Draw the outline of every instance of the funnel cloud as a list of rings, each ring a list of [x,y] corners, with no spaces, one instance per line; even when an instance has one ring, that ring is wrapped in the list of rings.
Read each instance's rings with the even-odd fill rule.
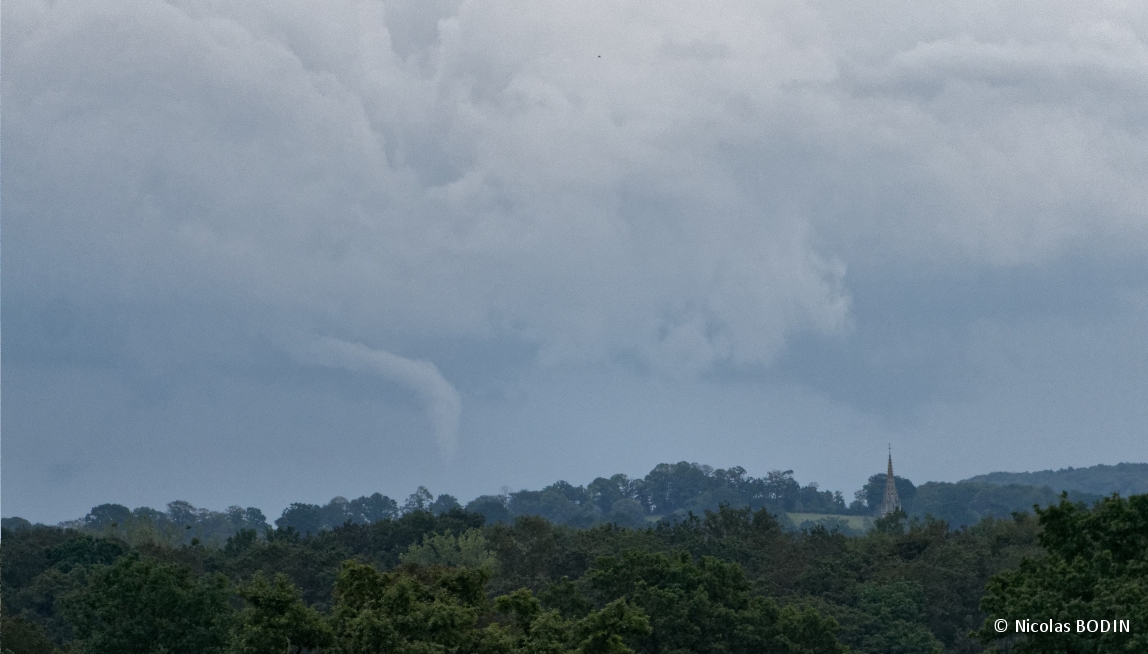
[[[438,448],[444,459],[449,459],[457,448],[457,435],[462,406],[460,395],[453,385],[445,379],[434,364],[428,361],[407,359],[383,350],[324,336],[313,339],[296,353],[299,359],[304,363],[373,374],[407,388],[415,393],[424,407],[430,422]]]

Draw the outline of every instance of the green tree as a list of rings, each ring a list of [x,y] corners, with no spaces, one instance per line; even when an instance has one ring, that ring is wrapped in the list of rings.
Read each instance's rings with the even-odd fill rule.
[[[474,627],[486,604],[483,590],[490,573],[480,570],[433,568],[422,571],[422,578],[401,572],[381,573],[372,566],[349,561],[344,564],[335,588],[336,597],[333,624],[341,651],[347,654],[372,654],[376,652],[442,652],[474,649],[482,640]]]
[[[632,499],[634,494],[631,481],[627,475],[619,473],[612,476],[608,479],[599,477],[589,484],[586,489],[588,496],[602,514],[610,513],[615,502],[626,499]]]
[[[487,546],[486,540],[480,529],[472,529],[460,534],[431,534],[425,537],[421,544],[412,544],[400,558],[403,563],[412,563],[426,566],[435,565],[476,568],[493,569],[496,559]]]
[[[847,651],[835,639],[836,623],[811,610],[802,611],[792,607],[781,608],[771,599],[751,596],[749,584],[740,566],[711,557],[703,557],[695,563],[685,551],[669,555],[638,550],[627,550],[619,557],[601,557],[587,576],[589,584],[604,601],[624,600],[643,610],[650,620],[651,634],[639,644],[638,651],[659,654],[675,652],[710,653],[837,653]]]
[[[873,521],[874,526],[874,530],[880,533],[896,536],[904,533],[907,521],[907,513],[901,509],[897,509],[887,515]]]
[[[522,654],[628,654],[633,651],[626,643],[650,632],[646,615],[621,599],[576,621],[565,619],[555,610],[546,611],[529,590],[521,589],[496,599],[491,607],[483,591],[489,576],[488,571],[457,568],[408,568],[385,574],[368,565],[347,561],[336,585],[337,601],[332,619],[342,654],[461,652]],[[499,614],[507,617],[505,624],[494,619]]]
[[[675,464],[658,464],[645,478],[635,485],[640,500],[655,513],[664,515],[685,508],[686,502],[719,484],[712,478],[712,467],[682,461]]]
[[[0,638],[2,638],[3,654],[54,654],[58,651],[47,632],[39,625],[17,617],[12,619],[6,616],[0,619]]]
[[[650,631],[649,621],[643,612],[622,600],[612,602],[599,611],[592,611],[579,620],[571,621],[562,618],[557,610],[544,610],[538,599],[527,589],[520,589],[496,599],[495,606],[498,612],[512,615],[512,621],[507,642],[511,650],[519,654],[557,654],[577,652],[581,654],[631,654],[633,650],[626,643],[648,635]],[[489,631],[501,633],[501,628],[493,627]]]
[[[1046,554],[1022,561],[1018,569],[1002,572],[991,579],[980,607],[990,615],[978,634],[985,641],[1009,647],[1018,654],[1053,652],[1066,654],[1110,652],[1148,652],[1148,594],[1148,495],[1138,495],[1125,499],[1115,495],[1096,504],[1092,509],[1068,501],[1066,493],[1058,505],[1036,510],[1044,530],[1038,539]],[[1078,632],[1077,620],[1105,620],[1128,619],[1132,631]],[[1016,633],[1016,620],[1048,621],[1068,625],[1068,633]],[[999,619],[1007,620],[1007,632],[998,632],[993,622]]]
[[[486,524],[505,523],[513,523],[513,517],[506,506],[508,498],[500,495],[484,495],[476,498],[467,504],[465,508],[466,511],[484,516]]]
[[[582,486],[574,486],[564,481],[559,481],[538,491],[520,491],[510,495],[508,507],[511,514],[516,516],[537,515],[557,524],[565,524],[578,527],[589,527],[600,519],[600,513],[596,508],[589,493]]]
[[[402,513],[411,513],[417,511],[428,511],[434,502],[434,497],[426,487],[420,485],[407,499],[402,508]]]
[[[855,493],[855,498],[865,503],[866,510],[870,513],[875,513],[882,505],[887,479],[887,473],[881,473],[870,476],[864,487]],[[908,479],[894,475],[894,484],[899,498],[905,507],[912,507],[917,493],[917,487]]]
[[[649,635],[651,631],[648,618],[643,612],[632,607],[623,598],[607,604],[603,609],[594,612],[582,619],[573,629],[579,642],[578,653],[583,654],[629,654],[634,651],[625,644],[626,639],[640,638]]]
[[[334,643],[333,633],[318,612],[302,603],[298,590],[284,574],[277,574],[271,582],[262,572],[257,572],[249,583],[238,588],[238,594],[247,605],[240,613],[233,630],[229,654],[297,654],[306,650],[330,645]]]
[[[774,505],[788,511],[793,511],[801,488],[799,483],[793,479],[793,470],[783,471],[775,470],[769,472],[762,482],[765,498]]]
[[[214,575],[195,578],[188,567],[127,556],[110,565],[93,568],[87,585],[62,598],[64,616],[74,629],[76,643],[83,652],[90,654],[120,654],[126,652],[145,654],[205,654],[224,651],[233,612],[228,603],[229,592],[227,579]]]
[[[869,582],[861,585],[857,590],[857,602],[844,625],[856,654],[942,654],[945,646],[925,627],[925,595],[920,585],[912,582],[899,581],[885,584]]]
[[[430,511],[436,515],[448,512],[454,509],[458,509],[462,508],[456,497],[448,494],[440,494],[429,508]]]

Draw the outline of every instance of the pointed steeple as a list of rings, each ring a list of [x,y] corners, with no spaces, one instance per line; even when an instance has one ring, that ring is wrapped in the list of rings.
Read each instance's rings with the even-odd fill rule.
[[[882,517],[902,508],[896,488],[891,455],[891,444],[889,445],[889,451],[886,483],[882,505],[879,512],[879,516]]]

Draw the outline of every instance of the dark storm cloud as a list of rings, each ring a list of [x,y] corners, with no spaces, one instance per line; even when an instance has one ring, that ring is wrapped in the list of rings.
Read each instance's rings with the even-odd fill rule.
[[[126,6],[20,0],[3,4],[5,508],[66,517],[113,491],[135,499],[198,491],[220,506],[257,487],[268,505],[301,499],[275,472],[312,460],[323,470],[307,477],[307,493],[349,494],[341,464],[366,492],[439,479],[461,493],[582,473],[589,476],[707,453],[802,458],[816,475],[864,479],[830,454],[898,437],[930,449],[961,429],[987,434],[986,414],[1027,439],[1074,396],[1080,374],[1111,389],[1103,406],[1112,432],[1097,458],[1145,456],[1127,436],[1148,381],[1118,351],[1141,351],[1148,235],[1147,12],[1134,6],[1017,2],[1006,5],[885,3],[729,2],[720,7],[612,2],[254,2],[231,5],[189,1]],[[219,471],[218,492],[200,491],[193,476],[165,488],[163,474],[123,483],[129,469],[166,467],[181,457]],[[995,459],[950,453],[950,464],[921,464],[921,474],[945,476]],[[527,453],[532,438],[543,451],[568,438],[587,446],[560,459]],[[458,452],[465,468],[444,474],[433,444]],[[718,450],[690,444],[702,424],[715,424]],[[1070,436],[1047,435],[1043,462]],[[834,447],[798,446],[816,431]],[[577,407],[603,402],[593,421]],[[318,358],[315,343],[342,343]],[[594,398],[607,387],[621,404]]]

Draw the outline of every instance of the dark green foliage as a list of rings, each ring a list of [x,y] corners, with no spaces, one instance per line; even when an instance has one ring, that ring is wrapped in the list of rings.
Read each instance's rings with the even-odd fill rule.
[[[62,599],[63,614],[74,628],[76,644],[85,652],[91,654],[151,653],[160,654],[206,654],[222,651],[227,644],[232,610],[228,604],[229,592],[226,579],[220,576],[196,577],[187,567],[160,563],[132,556],[122,558],[113,565],[94,567],[87,584]]]
[[[324,519],[324,507],[302,503],[293,503],[285,509],[280,518],[275,521],[276,527],[281,530],[290,529],[303,535],[316,534],[323,530],[332,528],[346,521],[332,523]],[[328,506],[335,504],[336,511],[332,512],[339,518],[345,517],[341,506],[333,501]]]
[[[900,637],[908,647],[923,642],[932,647],[938,640],[953,652],[980,651],[980,646],[966,637],[984,618],[977,605],[989,575],[1017,562],[1022,554],[1035,552],[1036,522],[1028,519],[984,523],[975,530],[952,532],[941,522],[908,522],[899,535],[875,533],[863,538],[851,538],[819,528],[804,534],[785,532],[767,511],[725,510],[642,531],[609,529],[571,530],[532,519],[522,519],[512,527],[500,527],[491,531],[501,570],[491,583],[501,589],[525,586],[537,589],[544,606],[558,610],[566,617],[577,617],[604,598],[586,585],[587,574],[601,555],[617,558],[630,548],[669,555],[674,550],[687,550],[695,561],[705,556],[740,565],[753,597],[761,593],[774,597],[782,608],[809,602],[851,627],[841,638],[856,649],[864,638],[887,645]],[[857,606],[859,590],[864,583],[891,583],[899,581],[912,582],[924,595],[923,609],[912,622],[890,632],[874,632],[877,619]]]
[[[522,491],[510,495],[508,509],[513,516],[539,516],[552,522],[585,528],[590,526],[599,520],[600,513],[590,499],[590,496],[582,486],[575,487],[562,480],[539,491]]]
[[[944,646],[929,629],[926,623],[926,598],[924,590],[918,583],[910,581],[897,581],[885,584],[870,582],[859,585],[855,591],[855,600],[848,606],[834,612],[843,627],[843,638],[851,643],[854,654],[939,654],[944,651]]]
[[[1045,528],[1039,539],[1045,554],[1021,562],[1019,568],[1000,573],[991,580],[981,608],[989,614],[979,634],[986,641],[1008,644],[1018,654],[1042,652],[1080,653],[1148,651],[1148,634],[1143,627],[1148,624],[1148,495],[1139,495],[1126,499],[1115,496],[1106,498],[1091,510],[1069,501],[1066,494],[1059,504],[1038,511],[1040,524]],[[1079,633],[1076,620],[1129,620],[1131,632]],[[1014,622],[1018,619],[1068,624],[1069,633],[1016,634]],[[998,633],[990,621],[999,618],[1007,619],[1009,626],[1007,633]]]
[[[355,557],[387,569],[399,566],[401,555],[428,534],[459,534],[483,526],[483,517],[456,508],[439,515],[424,511],[416,511],[394,519],[385,519],[369,524],[348,524],[305,537],[291,529],[268,531],[263,539],[249,532],[241,532],[232,537],[224,548],[207,552],[203,558],[204,570],[222,572],[231,579],[246,580],[259,570],[271,577],[281,572],[301,590],[303,599],[308,605],[328,607],[341,562]]]
[[[611,505],[609,510],[602,518],[605,522],[631,528],[641,528],[648,525],[647,515],[643,506],[636,500],[629,498],[625,498],[614,501]]]
[[[68,540],[48,550],[48,559],[54,567],[65,573],[77,566],[100,565],[110,565],[121,556],[129,552],[129,547],[124,543],[114,540],[94,538],[85,534]]]
[[[217,512],[195,507],[185,501],[175,501],[168,504],[166,513],[146,507],[140,507],[134,510],[118,504],[105,504],[94,507],[84,518],[64,525],[97,536],[112,536],[133,544],[156,543],[169,545],[190,544],[194,539],[204,544],[220,545],[240,529],[251,529],[262,531],[268,527],[265,517],[259,509],[252,507],[244,508],[233,506],[222,512]]]
[[[599,477],[590,483],[585,490],[595,508],[602,517],[602,521],[622,525],[622,527],[637,528],[645,527],[649,513],[638,499],[639,482],[630,481],[629,476],[618,474],[609,478]]]
[[[580,619],[567,619],[555,610],[545,610],[541,602],[528,590],[521,589],[499,597],[494,602],[496,613],[509,618],[508,624],[490,626],[488,633],[496,646],[490,649],[501,649],[524,654],[531,653],[629,654],[634,651],[625,643],[647,635],[650,630],[648,620],[642,612],[621,600],[612,603],[597,611],[588,610]]]
[[[336,588],[337,600],[332,618],[340,653],[361,654],[380,652],[480,652],[580,654],[630,654],[627,642],[650,633],[646,616],[620,599],[578,620],[565,620],[555,611],[546,611],[528,590],[519,590],[489,603],[484,592],[489,573],[483,570],[437,568],[407,568],[391,573],[382,573],[370,566],[349,562],[344,564]],[[505,625],[492,620],[495,613],[506,617]]]
[[[998,472],[973,477],[963,481],[968,482],[1004,485],[1012,484],[1039,487],[1049,487],[1058,492],[1067,490],[1101,496],[1119,493],[1125,496],[1148,493],[1148,463],[1121,463],[1114,465],[1100,465],[1084,468],[1067,468],[1054,471],[1050,470],[1018,473]]]
[[[337,543],[345,548],[353,555],[370,561],[384,568],[391,568],[399,565],[401,556],[410,546],[420,542],[424,535],[435,533],[456,535],[484,526],[484,517],[455,508],[438,516],[426,510],[406,514],[395,520],[385,520],[369,525],[350,525],[321,536],[316,541]]]
[[[571,618],[579,618],[588,614],[594,606],[582,591],[578,584],[572,583],[568,577],[564,577],[549,585],[538,597],[546,608],[556,610],[563,616]]]
[[[724,509],[636,530],[605,524],[581,530],[525,515],[514,522],[484,526],[484,517],[456,509],[440,515],[423,510],[368,525],[349,524],[308,537],[286,529],[260,534],[242,529],[221,548],[146,546],[154,565],[193,571],[190,576],[223,573],[241,588],[259,588],[258,571],[268,580],[257,595],[279,600],[278,610],[234,597],[241,610],[229,628],[230,646],[254,649],[274,630],[254,628],[308,607],[334,616],[333,593],[345,560],[357,560],[384,575],[397,575],[389,584],[426,606],[412,606],[410,616],[433,614],[467,631],[463,641],[491,651],[575,651],[619,646],[650,652],[655,633],[687,647],[703,646],[695,633],[674,631],[682,625],[702,625],[705,635],[732,627],[734,633],[710,638],[734,651],[786,651],[781,642],[805,642],[809,651],[835,651],[837,641],[827,617],[840,622],[840,641],[857,651],[925,651],[939,641],[951,652],[980,651],[966,636],[985,619],[977,605],[988,576],[1015,565],[1022,555],[1035,553],[1036,522],[1029,519],[979,523],[974,529],[952,532],[942,522],[903,522],[900,529],[853,538],[818,527],[806,532],[787,532],[767,509]],[[108,557],[128,545],[63,530],[42,528],[4,533],[5,607],[13,597],[21,617],[45,626],[59,645],[73,639],[54,608],[57,598],[71,589],[91,587],[88,580]],[[401,567],[402,555],[431,536],[472,534],[479,528],[497,562],[486,571]],[[490,578],[483,584],[441,585],[464,572]],[[639,610],[651,629],[650,637],[638,637],[623,627],[634,624]],[[630,618],[603,612],[612,602],[623,602]],[[486,598],[531,597],[531,602],[499,605]],[[342,623],[344,644],[354,625],[375,620],[362,617]],[[613,623],[618,639],[589,637]],[[423,637],[408,630],[408,640]]]
[[[642,611],[633,609],[623,598],[608,604],[600,610],[590,613],[573,627],[574,640],[578,642],[578,653],[583,654],[627,654],[634,651],[626,645],[626,641],[647,636],[651,631],[647,617]]]
[[[108,553],[127,550],[121,542],[104,539],[94,539],[73,530],[37,526],[31,529],[3,533],[3,561],[0,567],[0,589],[3,599],[3,614],[5,618],[19,617],[38,625],[56,642],[62,642],[71,637],[71,629],[56,610],[57,600],[86,582],[86,568],[74,564],[81,561],[107,562]]]
[[[404,651],[416,651],[415,644],[429,646],[425,651],[455,651],[461,648],[471,649],[482,639],[475,627],[487,601],[482,591],[489,573],[482,571],[440,569],[430,572],[421,579],[409,574],[382,574],[372,566],[348,562],[343,565],[335,590],[337,599],[333,614],[333,624],[342,652],[349,654]]]
[[[461,509],[462,506],[454,496],[447,494],[443,494],[438,496],[433,504],[428,508],[432,513],[439,514],[445,513],[455,509]]]
[[[904,533],[906,523],[909,516],[903,509],[898,509],[880,518],[874,520],[874,530],[877,532],[892,535],[899,535]]]
[[[820,491],[816,482],[812,482],[799,490],[794,505],[794,512],[801,512],[831,514],[844,514],[848,511],[841,491]]]
[[[663,515],[691,508],[688,504],[695,498],[706,492],[711,492],[720,488],[707,466],[679,462],[675,464],[660,464],[653,469],[638,486],[637,490],[640,500],[653,512]]]
[[[21,588],[27,586],[34,578],[53,566],[53,555],[57,548],[71,540],[82,537],[76,531],[41,526],[37,528],[14,531],[3,530],[0,540],[3,544],[3,564],[0,568],[0,581],[7,588]]]
[[[467,511],[484,515],[488,524],[512,522],[515,517],[537,515],[553,522],[583,528],[607,522],[636,529],[658,520],[680,520],[691,512],[698,515],[726,506],[770,509],[786,524],[785,512],[831,515],[872,515],[880,506],[884,491],[885,473],[873,475],[848,507],[840,491],[821,491],[816,481],[803,486],[793,478],[793,471],[774,470],[759,478],[749,477],[743,468],[715,469],[707,465],[683,462],[658,464],[645,477],[632,479],[623,474],[597,478],[585,487],[560,481],[540,489],[481,496],[466,504]],[[956,527],[973,524],[985,516],[1001,517],[1056,502],[1056,493],[1037,482],[1095,488],[1139,488],[1148,483],[1148,464],[1123,464],[1037,473],[1000,473],[974,478],[994,483],[930,483],[918,488],[905,478],[895,477],[902,506],[911,517],[934,516]],[[268,527],[262,513],[253,508],[230,507],[224,513],[198,509],[185,502],[172,502],[165,513],[144,507],[131,510],[121,505],[107,504],[94,507],[86,518],[66,525],[96,535],[113,535],[132,543],[189,544],[194,537],[206,545],[220,545],[241,529],[253,529],[260,534]],[[455,497],[443,494],[436,497],[421,485],[401,506],[396,501],[377,493],[352,500],[336,497],[325,505],[292,503],[275,522],[279,530],[292,529],[302,536],[332,530],[347,523],[365,525],[419,511],[441,514],[462,506]],[[1101,496],[1071,490],[1070,500],[1092,502]],[[28,521],[18,518],[4,518],[12,529],[29,527]],[[843,533],[859,529],[838,521],[837,526]],[[1004,484],[1010,480],[1022,480],[1025,484]],[[808,524],[826,523],[825,517]]]
[[[488,524],[501,523],[509,523],[514,520],[506,506],[507,498],[502,496],[485,495],[477,498],[468,503],[465,508],[466,511],[483,515]]]
[[[566,576],[579,577],[589,566],[590,560],[579,552],[573,552],[562,543],[574,535],[570,532],[556,528],[552,523],[535,516],[517,518],[512,526],[503,524],[494,525],[489,533],[488,541],[498,561],[498,567],[506,576],[495,585],[496,592],[508,592],[516,588],[540,589],[550,581]]]
[[[280,529],[291,528],[301,534],[317,534],[321,531],[328,530],[347,524],[366,525],[382,520],[393,519],[399,516],[398,504],[389,497],[376,493],[370,496],[364,496],[349,501],[341,497],[334,498],[325,506],[300,503],[291,504],[274,523]]]
[[[587,486],[587,495],[600,512],[604,514],[609,513],[616,502],[624,500],[633,500],[637,495],[635,485],[626,474],[616,474],[608,479],[600,477],[596,479]]]
[[[6,518],[0,518],[0,528],[7,530],[20,530],[31,529],[33,526],[31,522],[21,517],[8,517]]]
[[[351,501],[347,505],[348,520],[354,524],[370,524],[383,520],[396,518],[398,515],[396,502],[388,497],[375,492],[370,496],[363,496]]]
[[[176,631],[189,630],[197,651],[369,651],[390,642],[391,651],[542,652],[829,651],[973,654],[987,646],[974,638],[990,611],[1037,611],[1062,605],[1106,618],[1143,619],[1146,539],[1143,498],[1107,500],[1093,511],[1067,502],[1042,510],[1040,520],[1024,512],[954,530],[942,520],[901,513],[876,522],[877,528],[859,537],[818,525],[795,530],[780,509],[840,498],[794,481],[787,470],[754,480],[741,471],[677,464],[657,469],[655,493],[623,475],[597,479],[586,488],[560,483],[543,490],[489,497],[490,511],[503,511],[501,521],[452,506],[451,498],[419,489],[396,516],[368,522],[364,517],[307,535],[294,529],[235,528],[224,541],[187,545],[185,539],[143,538],[122,526],[196,519],[197,508],[174,502],[166,513],[104,505],[78,530],[21,525],[3,531],[2,591],[4,628],[30,652],[46,646],[79,651],[136,651],[138,642],[169,643]],[[913,502],[918,508],[931,491],[989,493],[953,499],[954,511],[985,506],[990,514],[1031,498],[1035,489],[970,484],[924,485]],[[654,497],[699,508],[725,492],[742,499],[714,510],[677,509],[658,521]],[[584,530],[529,514],[546,512],[569,523],[593,513],[593,524]],[[674,496],[682,481],[696,484],[699,494]],[[994,593],[981,608],[986,582],[996,574]],[[1098,651],[1093,639],[1076,649],[1051,651]],[[511,518],[508,503],[529,513]],[[991,644],[1025,646],[1011,637]],[[347,516],[349,502],[331,502]]]
[[[855,498],[863,502],[866,510],[869,514],[875,514],[881,507],[887,482],[888,473],[880,473],[871,476],[861,490],[855,492]],[[894,475],[894,481],[897,492],[902,505],[907,511],[913,508],[918,489],[910,480]]]
[[[0,644],[3,648],[4,654],[54,654],[58,651],[48,633],[42,626],[19,617],[11,618],[5,616],[0,619]]]
[[[689,512],[700,514],[707,510],[714,510],[723,505],[735,507],[768,508],[774,511],[837,512],[844,513],[846,507],[840,493],[819,491],[816,482],[803,488],[793,477],[793,471],[771,471],[763,478],[748,477],[744,468],[735,467],[725,470],[683,461],[676,464],[659,464],[645,478],[628,483],[630,491],[654,516],[683,515]]]
[[[789,607],[781,610],[773,600],[751,596],[749,583],[740,567],[712,557],[703,557],[695,562],[687,552],[665,554],[630,549],[618,557],[602,557],[586,577],[588,585],[598,597],[608,601],[623,599],[640,608],[649,616],[652,629],[649,636],[641,641],[636,650],[653,654],[675,652],[746,652],[845,652],[835,638],[836,624],[812,612],[802,612]]]
[[[582,528],[608,523],[637,529],[658,518],[678,521],[690,513],[700,515],[707,511],[717,511],[720,506],[766,508],[775,512],[786,511],[846,514],[847,508],[840,492],[820,491],[816,482],[803,487],[793,479],[793,471],[772,471],[763,478],[748,477],[744,468],[716,469],[709,466],[684,461],[674,464],[660,464],[642,479],[632,479],[621,473],[608,478],[597,478],[584,488],[560,481],[537,491],[524,490],[500,496],[480,496],[466,505],[466,510],[483,514],[489,524],[500,522],[508,523],[520,516],[540,516],[552,522]]]
[[[129,507],[117,504],[102,504],[91,509],[88,515],[82,519],[84,526],[97,530],[114,527],[127,522],[134,517]]]
[[[1008,517],[1014,512],[1030,512],[1034,506],[1045,506],[1057,503],[1059,495],[1050,488],[1013,485],[1003,485],[962,482],[957,483],[929,482],[917,488],[917,494],[911,505],[907,505],[909,515],[923,517],[927,515],[943,520],[955,527],[973,524],[986,517]],[[1102,498],[1073,492],[1069,498],[1074,501],[1094,502]]]
[[[232,635],[228,654],[297,654],[303,651],[332,645],[334,641],[333,632],[318,612],[302,603],[298,591],[283,574],[277,575],[271,582],[261,573],[257,573],[250,582],[238,589],[238,594],[247,604],[239,614]]]

